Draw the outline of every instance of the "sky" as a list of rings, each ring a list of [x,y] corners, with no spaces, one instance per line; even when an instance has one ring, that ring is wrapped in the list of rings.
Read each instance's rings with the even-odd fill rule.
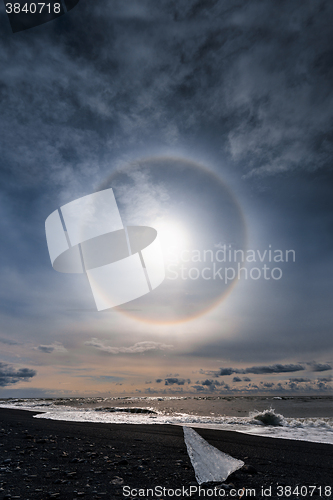
[[[0,5],[0,149],[1,181],[0,398],[153,395],[332,394],[333,201],[332,140],[333,4],[328,1],[288,1],[155,0],[81,0],[70,12],[48,23],[13,34],[4,6]],[[86,275],[57,273],[52,267],[45,238],[45,220],[54,210],[76,199],[112,187],[124,225],[150,226],[157,229],[163,252],[166,276],[162,284],[147,295],[118,307],[98,313]]]

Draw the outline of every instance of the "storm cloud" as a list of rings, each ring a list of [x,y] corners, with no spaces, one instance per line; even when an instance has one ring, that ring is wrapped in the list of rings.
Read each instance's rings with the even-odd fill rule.
[[[324,363],[314,363],[310,365],[312,369],[313,372],[318,372],[327,371],[332,369],[332,365],[331,365],[327,363],[323,364]]]
[[[191,383],[190,379],[186,379],[173,377],[174,378],[169,377],[171,378],[166,378],[164,382],[165,382],[165,385],[177,385],[182,386],[186,384],[190,384]]]
[[[252,176],[268,176],[299,168],[310,170],[327,167],[332,152],[330,143],[322,131],[331,129],[330,110],[332,105],[330,56],[333,37],[329,20],[333,9],[331,2],[312,3],[305,1],[299,9],[287,2],[281,4],[277,15],[271,2],[236,2],[232,6],[219,2],[209,3],[192,1],[170,5],[168,0],[142,2],[132,0],[101,7],[98,3],[77,6],[70,16],[74,21],[69,32],[63,29],[68,19],[53,20],[52,27],[61,29],[62,38],[55,43],[49,24],[39,28],[40,45],[18,39],[12,46],[8,21],[3,17],[1,48],[3,67],[1,82],[6,99],[1,110],[8,127],[2,126],[3,146],[1,153],[12,173],[25,170],[25,179],[30,182],[37,177],[57,184],[74,183],[74,171],[87,175],[92,166],[105,162],[107,153],[128,145],[132,146],[150,137],[169,145],[198,136],[200,129],[216,128],[216,139],[237,167],[245,169],[244,174]],[[21,72],[12,72],[10,66],[16,46],[15,63],[21,67]],[[27,126],[21,122],[22,112],[33,126]],[[36,145],[36,154],[31,154],[31,143]],[[308,39],[312,39],[312,50],[308,51]],[[11,133],[16,125],[16,141]],[[29,40],[38,32],[31,30]],[[104,153],[101,159],[97,151],[103,149]],[[314,85],[320,92],[313,93]],[[89,31],[85,26],[89,18]]]
[[[275,364],[277,365],[263,366],[255,366],[248,368],[247,368],[242,372],[241,373],[264,374],[277,373],[285,373],[292,372],[301,371],[305,369],[302,365],[298,364],[289,364],[285,365],[279,364]]]
[[[4,387],[24,381],[28,381],[38,373],[36,371],[28,368],[22,368],[16,369],[11,365],[4,363],[0,362],[0,387]]]

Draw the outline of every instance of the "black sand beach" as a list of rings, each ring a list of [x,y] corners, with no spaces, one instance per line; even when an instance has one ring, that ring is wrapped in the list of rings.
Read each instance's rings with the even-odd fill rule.
[[[258,437],[234,432],[196,429],[205,440],[222,451],[244,461],[246,465],[226,480],[227,485],[223,490],[214,489],[215,485],[202,486],[201,494],[193,492],[197,483],[184,441],[182,427],[167,425],[106,424],[58,421],[32,418],[37,413],[20,410],[0,409],[0,499],[41,500],[51,498],[68,499],[83,498],[92,499],[135,498],[187,498],[191,485],[194,498],[205,498],[205,492],[214,498],[272,498],[333,498],[328,487],[332,485],[333,445]],[[162,489],[146,493],[147,488],[153,489],[159,485]]]

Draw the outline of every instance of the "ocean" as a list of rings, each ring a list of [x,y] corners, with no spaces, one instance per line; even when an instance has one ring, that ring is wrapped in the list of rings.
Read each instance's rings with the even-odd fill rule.
[[[167,424],[234,431],[261,436],[333,444],[333,396],[297,396],[293,397],[251,396],[242,396],[152,397],[141,397],[107,397],[24,399],[0,399],[0,407],[22,409],[41,412],[35,418],[71,421],[132,424]]]

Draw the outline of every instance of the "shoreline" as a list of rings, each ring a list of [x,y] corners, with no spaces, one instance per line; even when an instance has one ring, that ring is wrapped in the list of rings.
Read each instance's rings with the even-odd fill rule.
[[[40,412],[0,408],[0,499],[20,498],[25,500],[53,498],[67,499],[84,498],[91,499],[136,498],[123,493],[160,486],[171,489],[198,486],[191,462],[188,456],[181,426],[158,424],[118,424],[64,421],[32,418]],[[224,452],[245,462],[245,467],[230,475],[225,482],[238,491],[243,488],[255,490],[256,496],[248,495],[252,498],[298,498],[292,495],[277,496],[277,487],[314,487],[312,498],[332,498],[324,493],[324,486],[331,486],[333,450],[332,445],[266,437],[262,437],[230,431],[195,428],[198,433],[212,445]],[[156,495],[148,498],[171,498],[171,495]],[[191,498],[200,498],[194,493]],[[130,490],[122,490],[127,485]],[[187,498],[185,494],[177,498]]]
[[[279,399],[273,396],[247,396],[239,395],[230,397],[226,396],[190,396],[165,398],[137,397],[137,396],[105,398],[94,397],[88,398],[49,398],[48,401],[59,406],[69,407],[94,408],[101,406],[139,407],[151,407],[157,411],[175,413],[186,413],[192,415],[204,416],[209,415],[234,417],[248,417],[250,412],[257,411],[264,411],[272,407],[279,414],[286,418],[332,418],[333,396],[284,396]],[[44,398],[35,398],[43,402],[48,400]],[[8,403],[12,400],[17,398],[7,398]],[[34,400],[34,398],[27,398],[27,401]],[[21,409],[17,405],[14,409]],[[309,403],[315,401],[315,405]]]

